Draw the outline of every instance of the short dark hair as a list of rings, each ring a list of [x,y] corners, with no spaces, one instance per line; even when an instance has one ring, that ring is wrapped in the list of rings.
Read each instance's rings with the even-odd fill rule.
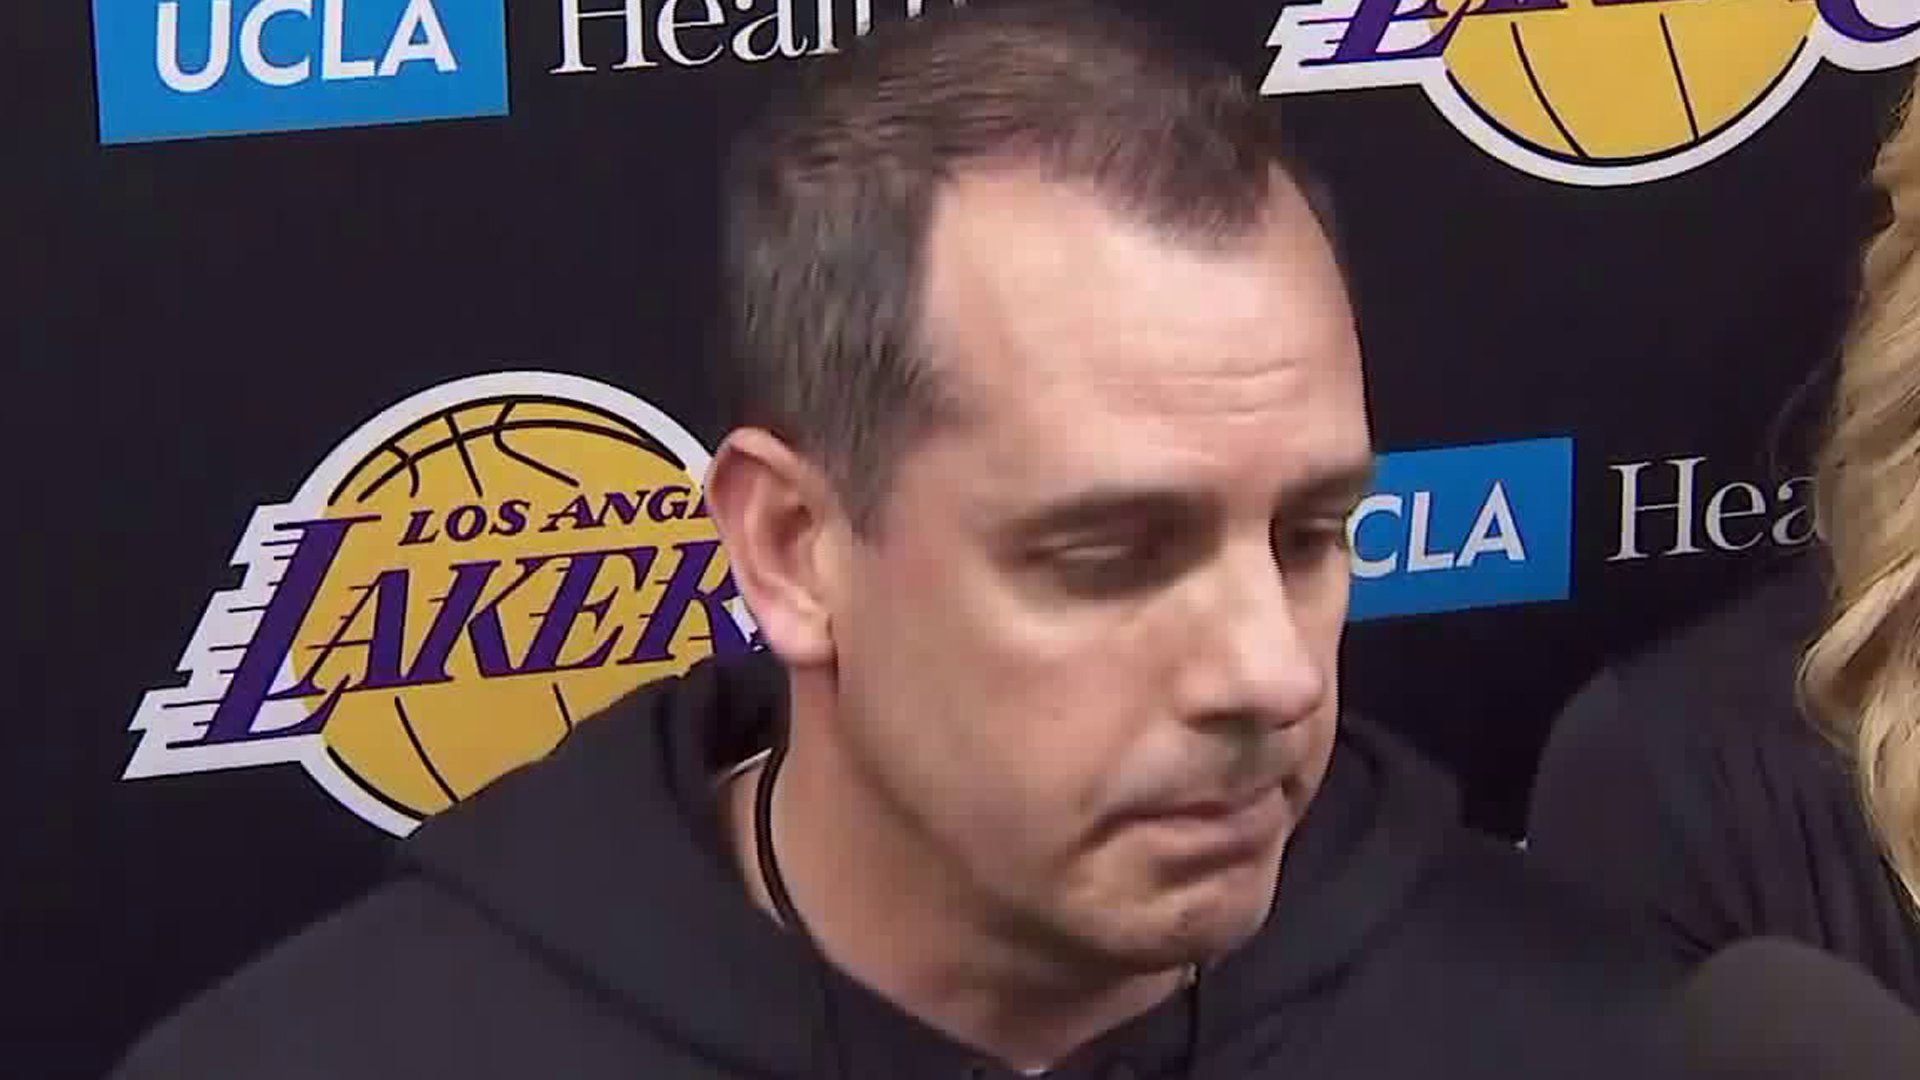
[[[922,339],[923,261],[935,199],[944,182],[968,166],[1005,165],[1088,186],[1142,222],[1202,243],[1250,233],[1273,198],[1276,172],[1305,191],[1325,227],[1323,197],[1283,147],[1272,102],[1262,101],[1229,67],[1170,42],[1164,32],[1104,7],[1065,0],[965,7],[883,27],[841,56],[819,62],[736,143],[727,173],[724,265],[733,364],[726,374],[733,423],[768,428],[821,463],[857,525],[870,524],[884,497],[893,458],[942,411],[942,390]]]

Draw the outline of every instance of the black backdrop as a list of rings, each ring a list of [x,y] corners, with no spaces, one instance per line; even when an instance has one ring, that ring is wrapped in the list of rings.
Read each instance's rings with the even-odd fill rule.
[[[10,75],[4,186],[9,251],[6,459],[13,496],[4,793],[8,1076],[96,1076],[159,1012],[375,878],[391,841],[289,766],[123,781],[137,737],[128,726],[146,691],[179,683],[182,650],[211,594],[240,580],[226,562],[255,507],[286,500],[339,440],[395,401],[465,375],[527,369],[577,373],[637,394],[713,446],[717,431],[704,359],[713,351],[715,164],[725,137],[797,59],[614,71],[622,51],[607,19],[584,32],[598,71],[560,76],[562,0],[508,0],[511,112],[502,117],[103,146],[96,111],[94,13],[71,1],[10,5],[0,25]],[[1904,67],[1862,73],[1823,63],[1777,117],[1717,160],[1658,182],[1595,187],[1541,179],[1481,151],[1411,86],[1273,98],[1336,192],[1363,325],[1378,441],[1385,451],[1572,436],[1572,582],[1568,600],[1357,622],[1350,637],[1347,691],[1461,776],[1477,823],[1517,836],[1533,762],[1556,709],[1597,665],[1706,607],[1794,552],[1772,540],[1724,552],[1694,526],[1697,553],[1679,554],[1673,515],[1638,515],[1640,559],[1620,555],[1623,478],[1637,476],[1643,502],[1672,501],[1680,459],[1697,459],[1698,504],[1724,485],[1749,481],[1768,494],[1804,470],[1806,439],[1847,304],[1854,253],[1877,208],[1864,182],[1877,132],[1909,76]],[[1135,5],[1261,77],[1276,0],[1222,0],[1209,4]]]

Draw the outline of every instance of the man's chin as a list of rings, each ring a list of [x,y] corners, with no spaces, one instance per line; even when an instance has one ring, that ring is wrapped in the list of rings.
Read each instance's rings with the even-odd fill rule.
[[[1136,927],[1113,952],[1114,958],[1134,973],[1145,974],[1209,962],[1233,953],[1259,933],[1271,913],[1273,895],[1270,883],[1265,891],[1251,896],[1225,891],[1205,896],[1191,895],[1157,927]]]
[[[1274,905],[1279,867],[1277,859],[1259,861],[1219,873],[1188,888],[1179,912],[1177,938],[1183,940],[1187,951],[1211,958],[1224,955],[1238,948],[1257,934],[1266,923]]]
[[[1271,911],[1271,900],[1211,913],[1184,935],[1180,950],[1189,962],[1206,962],[1223,957],[1239,949],[1259,933]]]

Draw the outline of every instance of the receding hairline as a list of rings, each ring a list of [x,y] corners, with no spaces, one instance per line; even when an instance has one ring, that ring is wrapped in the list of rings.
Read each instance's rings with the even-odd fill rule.
[[[1090,2],[971,7],[892,25],[848,50],[845,58],[802,75],[800,92],[777,100],[729,156],[728,281],[739,284],[730,390],[735,416],[817,450],[851,503],[869,507],[885,486],[886,459],[926,426],[939,350],[929,348],[925,300],[929,229],[954,180],[998,172],[1022,173],[1091,191],[1096,200],[1186,248],[1214,250],[1259,230],[1275,202],[1275,172],[1304,192],[1325,237],[1332,237],[1331,221],[1311,192],[1311,166],[1293,154],[1272,110],[1229,65],[1171,40],[1140,18]]]
[[[1245,214],[1223,215],[1202,219],[1171,213],[1152,197],[1134,197],[1124,182],[1106,177],[1069,159],[1062,161],[1041,153],[1011,147],[992,153],[972,156],[955,162],[931,188],[931,221],[956,192],[969,187],[1000,184],[1051,188],[1078,192],[1117,217],[1151,229],[1173,244],[1200,247],[1214,243],[1227,246],[1254,234],[1271,221],[1275,207],[1296,204],[1312,218],[1323,233],[1330,233],[1315,184],[1303,178],[1292,162],[1277,154],[1267,158],[1263,181]]]
[[[950,226],[958,198],[983,187],[1004,185],[1075,193],[1094,211],[1131,226],[1168,248],[1205,255],[1225,254],[1257,244],[1274,227],[1307,229],[1325,245],[1336,274],[1339,262],[1328,229],[1308,190],[1279,159],[1269,164],[1267,188],[1257,211],[1246,219],[1214,227],[1197,227],[1190,222],[1157,220],[1107,185],[1035,159],[1009,154],[969,161],[935,186],[920,252],[922,261],[915,279],[911,313],[915,363],[922,366],[934,393],[926,427],[965,420],[971,408],[955,349],[942,344],[933,290],[941,277],[934,272],[934,256],[942,249],[943,225]]]

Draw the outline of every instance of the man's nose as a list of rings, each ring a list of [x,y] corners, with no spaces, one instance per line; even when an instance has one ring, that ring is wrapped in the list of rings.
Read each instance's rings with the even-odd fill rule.
[[[1317,711],[1330,691],[1331,678],[1311,636],[1302,589],[1289,582],[1268,550],[1244,554],[1220,576],[1207,627],[1199,630],[1187,663],[1185,695],[1191,716],[1231,717],[1274,728],[1299,722]]]

